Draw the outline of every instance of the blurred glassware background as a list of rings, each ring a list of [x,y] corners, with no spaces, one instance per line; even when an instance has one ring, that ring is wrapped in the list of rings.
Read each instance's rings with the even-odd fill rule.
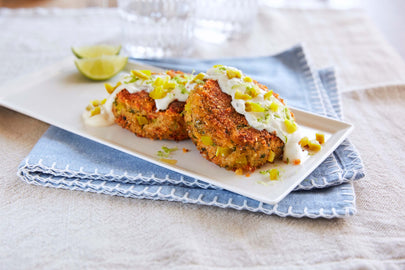
[[[276,8],[322,8],[343,9],[348,9],[358,7],[360,6],[360,0],[261,0],[260,2],[261,4]]]
[[[195,0],[118,0],[118,11],[121,17],[122,39],[123,49],[128,55],[136,57],[155,57],[159,58],[173,56],[188,56],[192,48],[194,26],[195,4]]]
[[[201,40],[212,43],[221,43],[225,41],[237,39],[247,35],[251,32],[255,23],[258,11],[258,0],[202,0],[196,1],[195,28],[195,37]]]
[[[258,0],[207,0],[203,1],[187,0],[118,0],[118,10],[122,20],[122,41],[125,52],[131,56],[138,57],[165,57],[188,56],[192,51],[194,38],[208,42],[219,44],[229,40],[234,40],[247,35],[252,30],[256,20],[258,9]]]
[[[341,9],[360,8],[365,11],[387,39],[405,60],[405,33],[404,28],[405,22],[405,18],[402,13],[405,8],[405,0],[389,0],[385,1],[377,0],[258,0],[258,9],[260,17],[260,9],[265,7],[276,8],[298,8],[302,9],[309,8],[324,8]],[[0,7],[15,8],[32,8],[36,7],[49,8],[62,8],[113,7],[117,7],[117,0],[0,0]],[[200,31],[198,42],[202,44],[208,41],[207,46],[214,45],[214,40],[218,47],[227,45],[228,38],[220,32],[219,38],[209,38],[205,31]],[[202,0],[193,0],[206,5],[212,4],[216,2],[220,3],[223,1],[206,0],[207,4]],[[249,31],[249,21],[245,30],[248,35],[242,35],[241,39],[248,38]],[[226,10],[217,10],[217,14],[224,16],[229,12]],[[228,0],[227,2],[231,3],[238,0]],[[207,11],[198,11],[202,15]]]

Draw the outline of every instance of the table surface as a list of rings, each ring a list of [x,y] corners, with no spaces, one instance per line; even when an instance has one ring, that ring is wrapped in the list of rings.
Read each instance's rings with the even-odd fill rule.
[[[49,126],[44,123],[0,106],[0,154],[3,158],[0,167],[0,269],[70,269],[85,268],[108,269],[134,268],[145,269],[268,269],[269,264],[275,269],[405,269],[405,185],[404,142],[405,104],[405,63],[361,10],[302,10],[264,8],[261,9],[255,29],[249,38],[220,45],[196,44],[193,56],[203,58],[268,55],[282,50],[300,42],[304,43],[315,67],[334,66],[337,70],[345,120],[354,124],[355,129],[350,139],[360,152],[366,169],[366,177],[354,183],[358,213],[346,219],[323,220],[284,218],[248,212],[163,201],[141,200],[32,186],[20,181],[16,175],[17,167]],[[31,9],[25,10],[0,9],[0,82],[4,83],[16,76],[44,67],[70,54],[70,46],[77,40],[89,44],[102,40],[117,38],[118,28],[101,19],[102,11],[91,9],[68,11],[58,9],[46,10]]]

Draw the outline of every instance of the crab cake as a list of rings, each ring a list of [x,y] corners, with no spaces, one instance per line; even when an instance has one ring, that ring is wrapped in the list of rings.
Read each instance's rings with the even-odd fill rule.
[[[185,118],[190,138],[195,144],[197,148],[206,159],[211,161],[220,166],[230,170],[235,170],[240,169],[248,171],[253,171],[267,162],[270,158],[277,159],[281,157],[284,144],[278,137],[265,130],[260,131],[251,127],[244,116],[236,112],[231,103],[231,96],[221,91],[217,81],[213,80],[207,80],[205,84],[198,87],[190,93],[185,112]]]
[[[298,134],[292,135],[298,128],[292,114],[280,98],[266,87],[246,76],[240,71],[234,68],[218,65],[208,70],[205,84],[197,86],[190,94],[185,107],[185,119],[189,136],[203,156],[208,160],[220,166],[230,170],[252,171],[268,162],[273,162],[278,159],[286,157],[292,161],[300,158],[301,149],[296,138]],[[294,144],[287,144],[290,138]]]
[[[149,70],[132,70],[130,75],[124,76],[114,87],[106,82],[105,87],[110,96],[103,100],[93,100],[86,108],[82,115],[83,120],[86,125],[93,126],[108,126],[116,123],[122,127],[129,130],[139,136],[153,139],[182,140],[188,139],[188,136],[183,116],[183,111],[185,103],[190,91],[195,85],[203,83],[204,74],[193,75],[177,71],[169,70],[164,73],[153,73]]]
[[[184,106],[190,90],[195,86],[197,82],[202,82],[197,75],[186,74],[182,72],[169,70],[165,73],[153,73],[148,70],[132,70],[131,75],[125,76],[114,88],[110,85],[106,85],[107,91],[111,94],[104,107],[105,111],[111,112],[113,121],[122,127],[129,130],[139,136],[154,139],[159,139],[174,140],[178,141],[188,139],[188,135],[183,115]]]
[[[178,141],[188,139],[186,127],[182,113],[184,108],[185,102],[175,101],[171,102],[165,110],[161,111],[156,109],[155,99],[154,101],[145,90],[143,91],[131,93],[124,89],[117,94],[112,109],[115,118],[115,122],[122,127],[131,131],[140,137],[145,137],[153,139],[160,139],[174,140]]]

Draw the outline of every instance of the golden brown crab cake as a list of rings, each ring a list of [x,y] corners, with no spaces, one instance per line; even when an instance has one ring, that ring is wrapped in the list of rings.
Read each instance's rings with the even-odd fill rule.
[[[188,139],[188,135],[183,115],[183,111],[185,102],[175,100],[171,102],[165,110],[157,110],[156,103],[147,91],[140,91],[131,93],[125,88],[117,94],[114,102],[112,108],[116,123],[122,127],[129,130],[138,136],[143,137],[162,140],[162,139],[178,141]],[[166,72],[172,78],[179,75],[182,76],[183,72],[170,70]]]
[[[188,99],[186,103],[184,114],[189,136],[203,156],[208,160],[220,166],[230,170],[235,170],[252,171],[270,161],[278,159],[282,156],[284,144],[277,136],[265,130],[260,131],[254,128],[250,127],[245,117],[237,112],[235,110],[231,104],[232,97],[222,91],[217,81],[213,80],[206,80],[205,85],[198,85],[195,89],[191,91]],[[257,84],[260,88],[268,90],[264,85]]]
[[[113,113],[115,117],[115,122],[122,127],[129,130],[138,136],[162,140],[162,139],[178,141],[188,139],[188,135],[182,113],[184,108],[185,102],[173,101],[166,110],[157,112],[155,102],[152,98],[150,98],[148,93],[144,91],[132,93],[130,93],[125,89],[117,94],[115,102],[113,104]]]

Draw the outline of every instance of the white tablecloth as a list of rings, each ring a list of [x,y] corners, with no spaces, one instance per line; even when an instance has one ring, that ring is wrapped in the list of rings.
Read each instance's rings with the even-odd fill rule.
[[[162,201],[137,200],[119,197],[38,187],[25,184],[16,177],[17,166],[47,128],[46,124],[0,106],[0,249],[0,269],[76,269],[80,268],[113,269],[129,268],[148,269],[266,269],[270,266],[277,269],[405,269],[405,263],[405,138],[405,64],[360,11],[314,10],[278,10],[262,8],[255,30],[249,38],[220,46],[197,43],[193,56],[202,58],[267,55],[280,51],[300,42],[305,44],[316,67],[335,66],[338,72],[345,119],[355,125],[355,130],[350,137],[361,153],[366,169],[366,177],[355,183],[358,214],[346,219],[323,220],[284,218],[242,211]],[[0,9],[0,83],[48,65],[70,54],[70,45],[87,44],[104,40],[119,39],[119,25],[113,11],[94,10],[16,10]]]

